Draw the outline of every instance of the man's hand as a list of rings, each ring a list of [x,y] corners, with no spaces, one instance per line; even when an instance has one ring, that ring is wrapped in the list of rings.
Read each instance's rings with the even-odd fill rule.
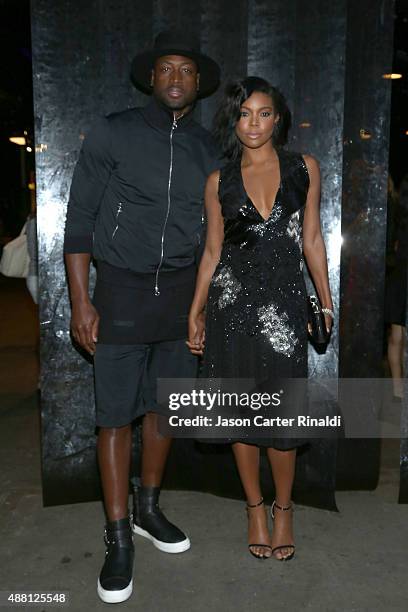
[[[72,303],[71,331],[73,337],[80,346],[92,355],[95,353],[97,338],[98,340],[99,316],[96,310],[89,300],[85,301]]]
[[[98,337],[99,315],[90,301],[88,292],[89,282],[89,269],[91,257],[90,253],[65,253],[65,259],[69,282],[72,314],[71,317],[71,330],[74,340],[84,349],[92,355],[95,353],[95,345]]]

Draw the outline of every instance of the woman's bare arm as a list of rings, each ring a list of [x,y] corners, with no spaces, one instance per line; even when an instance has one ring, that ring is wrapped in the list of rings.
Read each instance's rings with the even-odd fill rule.
[[[219,175],[219,171],[215,171],[208,178],[205,190],[205,204],[207,220],[207,233],[205,247],[200,264],[196,282],[196,287],[194,296],[189,315],[189,339],[187,343],[191,351],[195,354],[202,354],[202,350],[204,345],[204,311],[207,300],[209,286],[215,270],[220,258],[224,236],[224,224],[218,195]]]
[[[306,154],[304,158],[309,174],[310,182],[305,210],[303,225],[303,249],[304,255],[321,303],[323,307],[333,309],[332,301],[329,283],[326,249],[321,231],[320,218],[320,172],[319,165],[315,158]],[[326,323],[329,330],[332,324],[332,320],[329,315],[325,315]]]

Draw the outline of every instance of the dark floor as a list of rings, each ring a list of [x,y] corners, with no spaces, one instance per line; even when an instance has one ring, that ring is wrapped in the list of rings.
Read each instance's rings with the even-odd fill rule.
[[[273,560],[257,561],[246,550],[245,515],[243,503],[200,493],[180,492],[162,492],[163,505],[188,533],[192,541],[192,550],[180,555],[167,555],[156,550],[146,541],[136,540],[135,589],[132,598],[117,609],[153,612],[193,611],[238,612],[273,610],[287,612],[300,610],[352,612],[403,611],[408,609],[407,561],[408,523],[406,506],[397,505],[399,448],[396,439],[383,444],[382,469],[379,488],[372,492],[338,492],[337,497],[340,514],[297,506],[295,516],[297,552],[294,560],[285,564]],[[0,278],[0,536],[1,546],[0,569],[0,591],[62,591],[70,593],[70,602],[66,609],[78,612],[107,609],[107,605],[98,600],[95,587],[104,553],[102,536],[103,516],[101,503],[92,503],[42,508],[41,493],[38,408],[36,400],[37,374],[35,309],[22,281]],[[14,610],[17,606],[5,606],[3,610]],[[58,608],[35,606],[38,610]]]

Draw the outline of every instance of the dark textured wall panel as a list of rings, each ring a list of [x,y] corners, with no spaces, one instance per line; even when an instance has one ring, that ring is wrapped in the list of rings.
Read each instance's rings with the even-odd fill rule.
[[[217,105],[223,92],[224,86],[226,81],[246,76],[247,72],[248,37],[248,5],[247,0],[238,0],[233,3],[214,0],[201,0],[201,50],[215,58],[220,65],[222,84],[218,91],[206,101],[201,103],[201,120],[204,126],[210,129],[212,124],[212,119]]]
[[[327,252],[330,285],[335,313],[339,312],[339,266],[341,246],[341,185],[345,63],[344,52],[346,37],[346,19],[347,11],[346,0],[329,3],[319,0],[308,4],[307,11],[303,2],[297,0],[296,5],[296,48],[294,81],[295,87],[292,139],[291,146],[303,153],[312,154],[320,163],[322,192],[321,201],[321,224]],[[308,492],[312,489],[334,492],[337,445],[335,440],[316,440],[307,454],[299,459],[299,472],[303,474],[304,488]],[[324,354],[319,354],[311,344],[309,347],[309,376],[313,378],[338,378],[338,324],[335,324],[329,345]],[[307,281],[311,293],[315,293],[312,283]]]
[[[328,257],[329,277],[335,312],[339,311],[339,268],[341,245],[341,195],[343,143],[343,111],[345,102],[344,87],[345,72],[344,49],[346,38],[346,0],[340,0],[329,4],[322,0],[310,4],[306,12],[303,3],[298,1],[296,46],[295,97],[293,135],[293,147],[316,157],[320,164],[322,192],[321,201],[321,222]],[[336,378],[338,374],[338,327],[336,324],[326,354],[320,355],[312,348],[309,352],[309,374]]]
[[[295,59],[297,51],[296,38],[296,0],[289,0],[285,2],[268,3],[263,0],[248,0],[248,55],[247,59],[248,73],[250,75],[263,77],[276,86],[284,93],[290,109],[294,111],[295,69]]]
[[[407,303],[406,324],[405,331],[406,337],[404,362],[405,366],[404,394],[401,415],[401,434],[400,459],[400,479],[399,502],[402,503],[408,503],[408,375],[407,377],[408,369],[408,282],[407,285]],[[407,268],[407,276],[408,274],[408,266]]]
[[[342,179],[347,183],[353,177],[342,169],[343,126],[354,111],[356,90],[345,86],[345,61],[347,45],[347,71],[354,71],[353,62],[370,67],[359,102],[361,114],[374,109],[370,96],[375,95],[377,117],[381,118],[376,129],[383,148],[379,159],[379,148],[369,149],[364,163],[380,165],[380,172],[370,176],[370,201],[377,214],[372,217],[376,240],[383,241],[380,209],[385,203],[383,164],[387,149],[385,117],[388,111],[388,95],[384,89],[377,93],[378,79],[371,78],[391,49],[391,18],[375,17],[391,9],[391,2],[363,2],[361,6],[375,23],[369,39],[363,37],[363,59],[351,55],[353,37],[360,35],[353,7],[344,0],[329,3],[313,0],[306,5],[299,0],[240,0],[236,2],[153,0],[141,3],[124,0],[101,0],[85,3],[69,1],[32,0],[34,79],[41,284],[43,478],[45,503],[54,503],[92,499],[99,495],[95,450],[92,374],[91,365],[72,348],[68,332],[70,312],[62,258],[62,239],[69,185],[83,135],[97,116],[146,102],[146,97],[133,88],[129,80],[130,61],[135,53],[149,45],[153,37],[164,27],[177,26],[194,31],[201,37],[201,49],[220,62],[223,80],[257,73],[280,87],[287,97],[295,121],[289,147],[315,155],[321,163],[323,181],[322,220],[328,251],[331,283],[336,311],[339,307],[340,222]],[[231,496],[241,496],[241,490],[229,449],[202,448],[195,443],[176,441],[167,473],[166,486],[197,488]],[[299,457],[295,496],[297,500],[334,509],[335,445],[320,441]],[[336,330],[326,355],[319,355],[311,348],[309,358],[311,375],[338,375],[338,335]],[[209,128],[220,92],[198,105],[197,115]],[[262,472],[267,498],[272,495],[269,472],[264,462]],[[345,292],[345,305],[352,304],[355,295]],[[376,455],[366,460],[376,468]],[[369,235],[359,242],[361,250]],[[309,128],[300,127],[300,123],[311,123]]]
[[[77,3],[79,9],[72,15],[72,3],[37,0],[32,2],[33,72],[35,98],[35,123],[41,294],[40,315],[42,335],[41,347],[42,381],[42,438],[44,501],[50,503],[92,499],[100,495],[96,469],[95,452],[93,383],[91,365],[72,348],[69,333],[70,311],[62,255],[62,242],[67,199],[73,169],[84,134],[97,116],[142,103],[147,98],[135,90],[129,81],[129,64],[136,50],[150,43],[152,24],[152,7],[135,3],[129,11],[129,1]]]
[[[392,64],[393,0],[375,0],[367,3],[348,2],[344,128],[344,156],[343,177],[341,291],[339,372],[341,377],[382,377],[383,319],[385,260],[386,195],[387,189],[389,131],[389,112],[391,81],[382,79],[382,74],[390,72]],[[346,440],[340,445],[338,459],[338,486],[344,488],[373,488],[377,485],[380,457],[378,440]]]
[[[145,5],[151,5],[153,14],[153,21],[151,34],[154,38],[161,30],[173,27],[180,29],[184,29],[192,32],[198,36],[200,27],[200,1],[196,2],[189,2],[189,0],[152,0],[154,1],[145,3]],[[128,10],[132,8],[128,6]]]

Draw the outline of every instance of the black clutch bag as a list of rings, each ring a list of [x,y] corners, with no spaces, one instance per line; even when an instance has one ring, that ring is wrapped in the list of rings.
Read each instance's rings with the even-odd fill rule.
[[[328,343],[330,333],[327,332],[324,314],[321,309],[321,303],[316,295],[309,296],[307,301],[308,307],[308,319],[311,329],[309,333],[313,342],[320,345]]]

